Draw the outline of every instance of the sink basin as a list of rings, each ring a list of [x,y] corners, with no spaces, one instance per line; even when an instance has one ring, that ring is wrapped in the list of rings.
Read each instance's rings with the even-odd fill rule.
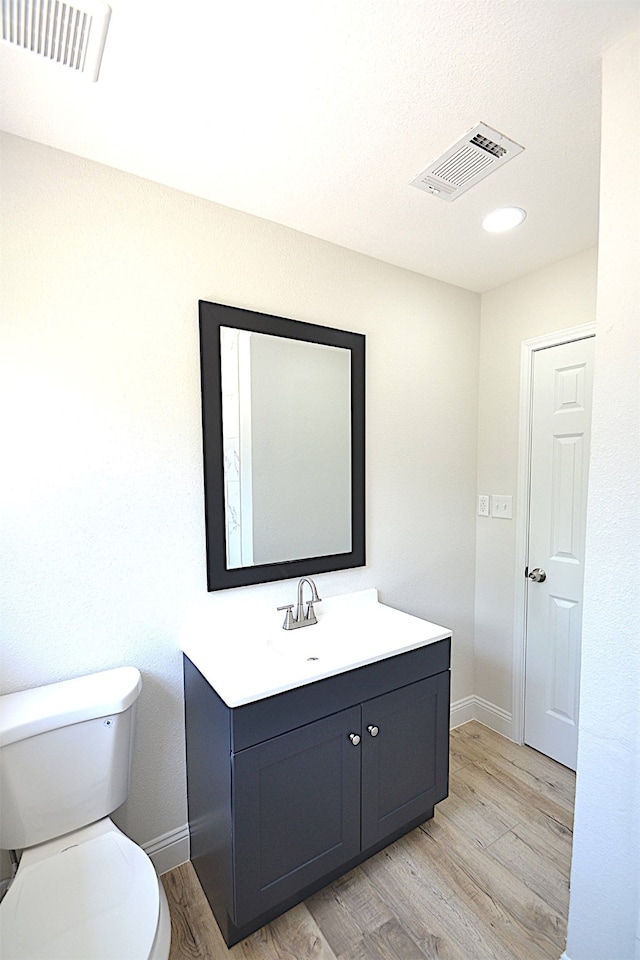
[[[363,615],[362,610],[359,617],[346,610],[342,616],[323,615],[317,610],[318,622],[309,626],[287,631],[282,629],[275,635],[271,634],[267,641],[267,646],[280,656],[300,661],[313,662],[346,658],[350,661],[357,660],[366,655],[372,646],[373,623],[370,616]]]
[[[237,617],[211,610],[184,631],[181,648],[229,707],[239,706],[441,640],[452,635],[449,629],[397,610],[379,602],[376,588],[355,593],[324,599],[314,606],[318,623],[289,631],[282,630],[282,615],[271,606],[267,609],[256,608],[239,623]]]
[[[319,637],[315,642],[311,639],[303,639],[299,637],[287,636],[287,638],[275,640],[271,639],[267,642],[275,652],[285,657],[293,657],[294,659],[312,662],[336,655],[337,643],[321,643]]]

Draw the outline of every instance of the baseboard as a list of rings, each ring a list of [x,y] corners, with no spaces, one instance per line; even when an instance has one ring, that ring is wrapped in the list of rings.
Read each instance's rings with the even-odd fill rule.
[[[475,719],[506,737],[512,738],[512,714],[509,712],[479,697],[476,697],[476,714]]]
[[[190,859],[189,827],[187,823],[183,826],[143,845],[143,848],[152,861],[158,875],[165,873],[184,863]]]
[[[476,699],[473,695],[454,702],[450,705],[450,730],[472,720],[476,719],[475,712],[475,705]]]
[[[450,715],[450,728],[454,728],[475,719],[504,736],[512,738],[512,714],[480,697],[473,695],[451,703]]]

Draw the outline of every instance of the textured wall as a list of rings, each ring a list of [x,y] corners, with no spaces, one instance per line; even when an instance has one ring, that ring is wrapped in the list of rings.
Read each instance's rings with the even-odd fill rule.
[[[567,957],[573,960],[634,960],[640,956],[640,591],[638,587],[638,562],[640,539],[640,229],[638,214],[640,207],[640,36],[639,32],[608,51],[603,60],[603,106],[600,229],[595,379],[585,581],[579,750]]]
[[[513,495],[514,520],[477,517],[476,620],[475,645],[475,694],[510,713],[512,708],[512,688],[515,578],[516,574],[516,528],[520,385],[521,343],[525,340],[595,320],[597,253],[592,249],[516,280],[482,296],[478,456],[478,493]]]
[[[454,628],[453,696],[460,699],[473,693],[472,661],[479,297],[274,225],[40,145],[8,136],[3,138],[3,316],[0,387],[3,416],[1,493],[3,625],[2,691],[6,692],[130,662],[143,671],[144,687],[139,707],[132,796],[117,819],[142,844],[183,826],[186,820],[179,634],[192,606],[232,605],[241,616],[247,598],[260,597],[275,605],[295,599],[291,582],[206,595],[201,454],[197,302],[200,297],[367,334],[367,483],[368,567],[317,578],[321,596],[377,585],[383,601]],[[212,643],[234,643],[233,636],[212,636]]]

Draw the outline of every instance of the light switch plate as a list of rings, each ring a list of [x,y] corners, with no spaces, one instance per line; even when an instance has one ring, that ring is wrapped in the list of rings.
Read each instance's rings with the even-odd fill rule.
[[[511,519],[513,515],[512,496],[500,495],[491,495],[491,516],[496,518]]]

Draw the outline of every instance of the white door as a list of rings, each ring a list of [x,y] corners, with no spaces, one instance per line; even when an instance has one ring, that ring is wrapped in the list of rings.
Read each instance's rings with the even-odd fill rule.
[[[526,743],[572,769],[576,769],[586,510],[590,438],[594,337],[535,351],[533,365],[530,493],[527,575],[524,739]]]

